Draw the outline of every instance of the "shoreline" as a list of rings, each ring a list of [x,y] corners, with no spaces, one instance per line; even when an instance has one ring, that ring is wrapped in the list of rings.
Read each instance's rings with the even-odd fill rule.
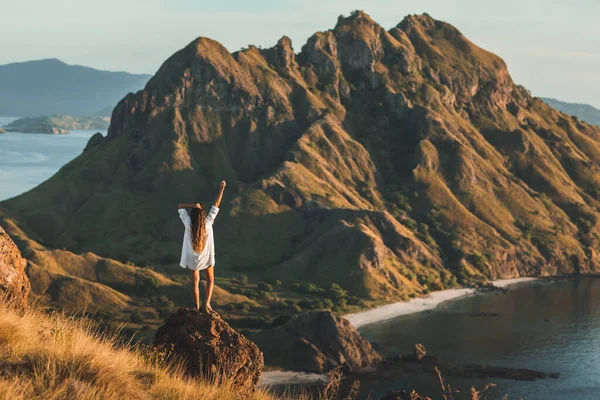
[[[434,309],[447,302],[474,295],[479,293],[476,289],[470,288],[460,288],[458,289],[448,289],[429,293],[427,296],[420,298],[414,298],[409,301],[392,303],[356,313],[344,315],[356,329],[364,326],[389,320],[397,317],[416,313]],[[262,373],[258,386],[263,387],[291,384],[303,384],[327,382],[327,375],[322,374],[293,371],[276,370]],[[505,279],[491,281],[495,286],[501,288],[540,280],[540,278],[524,277],[519,278]]]
[[[406,302],[398,302],[389,304],[352,314],[344,315],[356,329],[368,325],[381,322],[398,317],[434,309],[446,302],[456,300],[461,298],[478,294],[478,290],[471,288],[460,288],[458,289],[450,289],[432,292],[425,297],[412,299]],[[495,286],[500,288],[539,280],[539,278],[523,277],[524,278],[501,279],[502,280],[491,281]]]

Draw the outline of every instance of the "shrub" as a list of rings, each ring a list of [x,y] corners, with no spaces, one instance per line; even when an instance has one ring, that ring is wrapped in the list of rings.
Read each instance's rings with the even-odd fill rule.
[[[268,292],[272,292],[273,291],[273,287],[271,284],[264,282],[260,282],[257,286],[258,289],[262,291]]]
[[[335,307],[334,303],[331,299],[327,298],[326,297],[323,301],[324,309],[331,310]]]
[[[241,274],[236,280],[239,284],[244,285],[248,284],[248,276],[243,274]]]
[[[146,274],[142,274],[137,276],[136,280],[141,292],[146,295],[151,295],[155,294],[156,290],[159,288],[160,284],[159,280],[153,275],[148,273]]]
[[[353,296],[349,296],[347,299],[348,304],[353,305],[355,305],[363,307],[367,304],[365,302],[363,299]]]
[[[297,314],[302,312],[302,310],[298,304],[294,304],[294,305],[290,307],[293,314]]]
[[[292,289],[299,293],[308,294],[321,294],[325,293],[325,289],[319,288],[316,284],[312,283],[295,283],[292,285]]]
[[[144,319],[142,315],[139,311],[137,311],[130,314],[130,321],[134,323],[140,324],[144,322]]]
[[[335,283],[332,283],[328,291],[328,293],[333,299],[336,303],[340,300],[346,298],[347,296],[347,291],[344,289],[339,285]]]

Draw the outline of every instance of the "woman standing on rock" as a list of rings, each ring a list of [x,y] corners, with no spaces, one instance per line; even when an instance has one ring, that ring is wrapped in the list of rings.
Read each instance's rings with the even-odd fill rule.
[[[201,269],[205,271],[206,285],[206,299],[203,307],[203,311],[208,312],[212,311],[210,303],[214,286],[214,270],[215,260],[214,241],[212,225],[218,213],[224,190],[226,186],[226,182],[222,181],[220,185],[220,189],[214,204],[207,215],[204,206],[200,203],[195,203],[191,204],[185,203],[179,204],[179,215],[185,227],[180,265],[183,268],[188,268],[192,270],[193,284],[193,290],[196,309],[200,310],[200,294],[199,290],[200,274]],[[189,207],[190,211],[186,211]]]

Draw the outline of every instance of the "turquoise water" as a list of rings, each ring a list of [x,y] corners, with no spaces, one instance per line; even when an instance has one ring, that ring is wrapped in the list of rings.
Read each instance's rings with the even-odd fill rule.
[[[80,154],[90,138],[96,131],[72,131],[66,135],[59,135],[24,133],[10,133],[0,134],[0,201],[13,197],[33,188],[53,175],[64,165]],[[9,123],[16,118],[0,117],[0,127]],[[105,130],[100,132],[106,134]]]
[[[561,373],[560,378],[528,382],[494,379],[473,379],[446,377],[446,381],[466,394],[472,386],[483,388],[489,381],[499,385],[487,394],[486,399],[501,399],[506,393],[509,399],[537,399],[552,400],[575,399],[582,400],[600,399],[600,278],[579,278],[529,284],[513,288],[510,293],[502,295],[483,295],[457,300],[430,312],[415,314],[360,328],[361,333],[370,340],[382,343],[400,353],[410,351],[414,343],[424,343],[430,354],[455,363],[473,363],[516,368],[524,368]],[[407,376],[365,385],[360,389],[363,394],[372,391],[375,396],[384,395],[389,390],[415,388],[422,394],[441,399],[437,376]],[[471,317],[472,312],[498,313],[498,316],[482,317]]]

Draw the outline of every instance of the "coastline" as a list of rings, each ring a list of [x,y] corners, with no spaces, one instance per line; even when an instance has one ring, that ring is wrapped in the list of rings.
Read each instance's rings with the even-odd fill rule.
[[[460,288],[458,289],[450,289],[432,292],[425,297],[412,299],[406,302],[398,302],[389,304],[352,314],[344,315],[357,330],[361,327],[395,318],[399,316],[412,314],[433,309],[444,303],[465,297],[478,294],[477,289],[467,288]],[[292,384],[302,384],[326,382],[328,377],[324,374],[309,373],[294,371],[288,371],[279,370],[263,372],[261,376],[259,386],[268,386]],[[524,277],[520,278],[505,279],[490,281],[497,287],[502,288],[515,285],[537,281],[540,278]]]
[[[350,314],[344,316],[357,329],[363,326],[388,320],[400,316],[416,313],[433,309],[446,302],[477,294],[477,290],[470,288],[461,288],[459,289],[450,289],[432,292],[425,297],[412,299],[407,302],[398,302],[385,305],[356,313]],[[501,288],[513,285],[535,281],[540,278],[534,278],[524,277],[522,278],[504,279],[491,281],[495,286]]]

